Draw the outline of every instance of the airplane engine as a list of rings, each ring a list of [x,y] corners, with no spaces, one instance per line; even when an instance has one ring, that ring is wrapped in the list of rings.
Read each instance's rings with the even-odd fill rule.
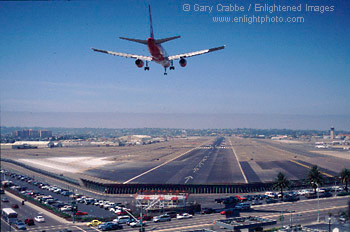
[[[138,68],[142,68],[144,66],[144,62],[142,60],[138,59],[135,61],[135,63]]]
[[[181,67],[185,67],[187,65],[187,61],[185,59],[181,58],[179,62],[179,63]]]

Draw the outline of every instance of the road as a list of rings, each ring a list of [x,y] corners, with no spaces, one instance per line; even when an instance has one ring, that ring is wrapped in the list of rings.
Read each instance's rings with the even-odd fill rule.
[[[282,211],[284,211],[284,225],[289,224],[309,224],[316,221],[318,209],[317,199],[311,199],[291,203],[287,202],[274,204],[253,206],[251,211],[241,213],[241,216],[258,216],[273,219],[278,221],[277,227],[282,224],[279,220]],[[195,215],[193,219],[179,220],[174,219],[170,222],[155,223],[149,222],[147,228],[148,231],[171,231],[188,230],[196,228],[208,228],[213,227],[213,220],[226,219],[225,215],[216,214],[202,215]],[[68,223],[63,223],[50,217],[45,214],[46,222],[41,224],[37,224],[28,228],[28,231],[58,231],[65,228],[69,228],[73,231],[96,231],[96,228],[89,228],[83,223],[74,224],[67,222]],[[320,211],[320,218],[323,219],[328,216],[329,213],[337,214],[341,210],[345,210],[350,197],[336,197],[332,198],[319,199]],[[15,203],[19,204],[20,208],[15,210],[19,213],[19,218],[23,220],[38,215],[39,211],[27,205],[22,206],[19,201],[7,195],[11,202],[2,204],[2,207],[8,207],[12,204]],[[9,231],[8,225],[2,221],[1,226],[1,231]],[[123,231],[136,231],[136,230],[125,225]],[[292,213],[288,213],[291,211],[295,211]]]

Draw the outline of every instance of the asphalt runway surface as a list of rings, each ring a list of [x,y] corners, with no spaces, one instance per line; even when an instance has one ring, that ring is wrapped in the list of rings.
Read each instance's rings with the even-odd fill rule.
[[[246,139],[233,136],[231,137],[202,137],[187,139],[176,139],[163,143],[142,146],[106,148],[71,148],[26,150],[24,151],[6,150],[6,157],[38,159],[51,157],[66,158],[83,156],[90,157],[102,157],[111,161],[100,166],[92,166],[75,173],[66,172],[64,175],[74,178],[79,178],[80,173],[88,176],[95,177],[120,183],[171,184],[228,184],[247,183],[266,182],[273,181],[279,172],[284,173],[290,180],[305,179],[311,166],[316,165],[328,176],[336,176],[345,167],[350,167],[350,160],[317,153],[312,143],[301,142],[295,143],[283,143],[266,139]],[[42,168],[48,170],[44,165],[36,164]],[[74,167],[74,163],[69,165]]]
[[[171,162],[135,179],[131,183],[138,183],[183,184],[189,184],[193,183],[198,184],[215,183],[219,184],[236,182],[234,183],[245,183],[242,174],[239,169],[238,163],[230,149],[211,148],[209,149],[196,149],[176,159]],[[111,167],[104,167],[106,170],[97,169],[93,169],[86,172],[83,174],[90,175],[104,179],[108,179],[119,182],[124,182],[149,170],[161,164],[160,162],[151,162],[149,163],[134,163]]]

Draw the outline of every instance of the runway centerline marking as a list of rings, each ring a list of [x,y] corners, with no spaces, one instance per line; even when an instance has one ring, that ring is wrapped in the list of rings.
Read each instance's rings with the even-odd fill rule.
[[[194,150],[199,148],[200,146],[193,148],[189,150],[184,153],[180,154],[180,155],[173,158],[153,168],[132,178],[122,183],[125,184],[126,184],[142,176],[159,168],[179,158],[193,151]]]
[[[289,160],[292,162],[299,165],[309,169],[311,169],[311,167],[307,165],[301,163],[294,160]],[[333,177],[333,176],[327,173],[320,171],[320,173],[328,177]]]
[[[245,183],[249,183],[248,182],[247,178],[242,168],[238,157],[234,149],[230,138],[227,139],[229,140],[231,147],[232,151],[236,159],[241,172],[245,181]]]

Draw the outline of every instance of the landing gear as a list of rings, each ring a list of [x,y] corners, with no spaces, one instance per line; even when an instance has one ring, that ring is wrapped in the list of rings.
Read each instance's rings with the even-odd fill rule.
[[[167,74],[166,70],[167,72],[166,68],[164,68],[165,72],[164,71],[164,75],[168,75]]]
[[[175,67],[173,65],[173,60],[171,60],[171,64],[169,69],[171,70],[175,70]]]
[[[145,72],[147,70],[148,71],[149,71],[148,62],[148,61],[146,61],[146,66],[144,68]]]

